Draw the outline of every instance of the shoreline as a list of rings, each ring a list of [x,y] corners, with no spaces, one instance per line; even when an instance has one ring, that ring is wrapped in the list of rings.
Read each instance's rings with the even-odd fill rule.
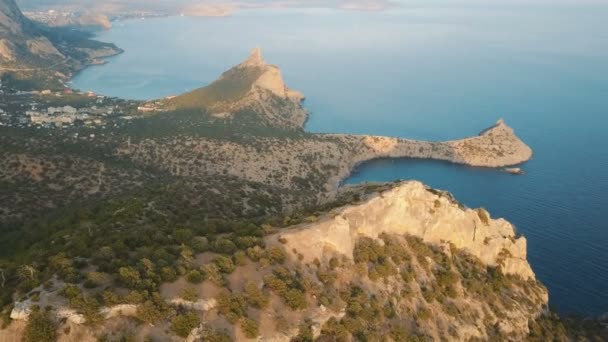
[[[530,160],[533,155],[533,151],[515,135],[513,129],[506,125],[503,119],[499,119],[495,124],[483,130],[477,135],[468,136],[461,139],[442,141],[428,141],[384,136],[364,135],[357,135],[345,133],[315,133],[305,129],[313,113],[303,105],[306,98],[304,94],[297,104],[305,114],[305,118],[300,127],[303,132],[317,138],[333,138],[349,146],[351,150],[349,160],[346,165],[341,165],[337,175],[331,177],[325,187],[327,191],[334,193],[360,168],[367,163],[384,159],[390,160],[407,159],[431,160],[472,167],[499,169],[506,167],[518,166]],[[126,52],[123,48],[117,47],[118,52],[101,58],[107,60]],[[101,66],[111,62],[101,64],[90,64],[86,67]],[[77,76],[74,74],[71,81]],[[498,138],[498,144],[494,139]]]

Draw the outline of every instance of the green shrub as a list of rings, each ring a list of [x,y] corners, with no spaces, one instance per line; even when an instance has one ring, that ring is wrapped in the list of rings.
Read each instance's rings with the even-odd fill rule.
[[[245,296],[248,304],[256,308],[261,309],[265,308],[267,306],[269,299],[253,282],[249,281],[245,285],[244,290]]]
[[[184,288],[180,293],[180,298],[185,299],[183,300],[194,302],[198,300],[198,294],[195,288]]]
[[[245,318],[240,321],[241,329],[246,337],[251,339],[256,338],[259,334],[259,329],[258,322],[248,318]]]
[[[68,285],[64,287],[60,293],[62,296],[69,300],[71,300],[81,295],[82,291],[77,287],[73,285]]]
[[[307,306],[306,298],[306,294],[300,290],[291,288],[287,291],[283,297],[287,306],[294,310],[298,310],[305,309]]]
[[[57,327],[55,323],[51,318],[49,312],[37,310],[31,313],[24,331],[23,338],[23,342],[53,342],[57,340],[57,336],[56,331]]]
[[[224,278],[220,272],[219,268],[214,264],[204,264],[201,269],[204,277],[204,278],[219,286],[224,286],[225,282]]]
[[[228,334],[224,332],[219,332],[207,326],[203,326],[201,330],[200,337],[201,335],[201,340],[207,342],[231,342],[232,340]]]
[[[123,284],[129,288],[135,288],[139,285],[141,281],[141,277],[139,273],[135,268],[131,267],[123,267],[119,268],[119,279]]]
[[[228,321],[234,324],[241,318],[246,316],[247,305],[245,298],[241,295],[233,293],[223,293],[218,296],[218,309],[219,313],[225,316]]]
[[[171,324],[171,330],[177,335],[184,338],[188,336],[193,329],[198,327],[201,321],[198,315],[191,312],[179,315],[178,315],[172,319]]]
[[[420,308],[416,314],[416,319],[419,321],[427,321],[432,318],[432,313],[429,309],[425,308]]]
[[[204,281],[204,277],[202,273],[196,270],[192,270],[187,274],[186,279],[187,281],[194,284],[198,284]]]
[[[161,310],[157,306],[154,302],[150,301],[146,301],[143,305],[138,306],[136,315],[139,320],[146,323],[153,324],[163,318],[163,314]]]
[[[231,258],[224,256],[219,256],[214,259],[214,263],[218,268],[220,272],[228,274],[232,273],[235,269],[235,266]]]
[[[194,236],[193,232],[189,229],[178,229],[173,232],[173,237],[176,241],[177,242],[181,244],[189,244]]]
[[[165,282],[173,282],[177,280],[177,274],[173,268],[171,267],[164,267],[162,268],[161,269],[161,279]]]
[[[269,260],[270,260],[272,264],[283,264],[286,258],[286,256],[282,248],[278,247],[274,247],[269,250],[268,251],[267,256]]]

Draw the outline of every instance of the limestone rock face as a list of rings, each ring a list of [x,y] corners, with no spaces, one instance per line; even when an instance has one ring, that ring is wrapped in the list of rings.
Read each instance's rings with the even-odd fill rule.
[[[0,39],[0,60],[11,62],[16,60],[14,49],[14,45],[9,41],[5,39]]]
[[[110,319],[116,317],[135,317],[137,313],[138,306],[133,304],[121,304],[110,307],[102,308],[101,313],[106,319]]]
[[[514,227],[504,219],[492,219],[486,211],[463,208],[448,195],[430,189],[418,182],[406,182],[373,197],[363,203],[348,206],[335,210],[314,223],[306,224],[280,234],[287,242],[287,250],[297,249],[304,255],[304,262],[311,262],[316,258],[320,259],[333,253],[340,253],[352,258],[354,245],[358,237],[366,237],[377,238],[381,233],[396,234],[408,234],[422,238],[426,242],[441,245],[453,244],[457,248],[466,250],[485,264],[491,266],[501,266],[504,273],[518,275],[525,279],[534,279],[535,276],[526,258],[526,238],[516,236]]]
[[[239,68],[258,67],[262,67],[266,66],[266,62],[264,60],[262,56],[261,49],[259,48],[254,48],[250,54],[250,56],[243,62],[236,67]]]
[[[26,43],[28,49],[32,54],[39,55],[53,55],[58,56],[64,58],[64,57],[47,38],[43,37],[38,37],[38,38],[27,40]]]
[[[301,100],[305,97],[299,92],[288,89],[283,79],[280,69],[274,65],[267,64],[262,56],[261,48],[254,48],[247,60],[240,64],[235,68],[259,68],[264,69],[260,77],[254,82],[253,87],[258,87],[269,91],[275,95],[284,98],[292,98]]]
[[[201,311],[203,312],[211,310],[217,307],[217,300],[214,298],[207,300],[201,299],[197,301],[189,301],[179,298],[175,298],[170,301],[171,304],[175,306],[180,306],[189,309],[197,311]]]
[[[56,312],[56,317],[61,320],[61,319],[65,319],[69,322],[76,325],[80,325],[85,323],[86,321],[85,317],[81,314],[78,314],[75,310],[68,308],[59,308]]]
[[[257,69],[261,71],[259,77],[253,83],[250,92],[243,98],[241,108],[250,106],[256,109],[260,113],[267,117],[269,123],[279,126],[291,128],[302,128],[307,118],[307,112],[302,108],[301,103],[304,99],[303,94],[288,88],[285,83],[280,70],[277,66],[265,63],[260,48],[255,48],[250,55],[248,59],[236,67],[238,69]],[[278,111],[271,105],[274,97],[285,101],[286,106]],[[287,121],[285,118],[288,112]]]
[[[10,318],[13,320],[27,320],[29,317],[31,313],[31,303],[28,299],[28,301],[19,302],[15,302],[13,310],[11,311]]]

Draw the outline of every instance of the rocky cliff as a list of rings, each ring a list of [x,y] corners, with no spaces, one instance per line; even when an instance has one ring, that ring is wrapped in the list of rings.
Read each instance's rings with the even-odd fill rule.
[[[317,258],[321,259],[336,253],[352,258],[354,247],[358,238],[363,237],[377,238],[384,233],[416,236],[429,243],[443,246],[446,251],[452,246],[466,251],[481,260],[485,265],[499,267],[507,274],[516,275],[524,279],[535,279],[534,274],[526,258],[526,238],[517,235],[514,227],[504,219],[492,219],[486,210],[464,208],[448,194],[431,189],[418,182],[406,182],[373,196],[363,202],[347,206],[333,211],[317,221],[280,234],[279,237],[288,240],[287,249],[295,248],[303,253],[305,262],[310,262]]]
[[[24,328],[20,321],[31,319],[35,304],[49,306],[49,319],[58,321],[59,340],[93,341],[103,336],[131,336],[137,339],[176,340],[176,333],[190,341],[241,341],[346,340],[480,340],[521,341],[529,337],[531,326],[545,314],[548,299],[546,289],[536,281],[526,258],[526,240],[515,235],[513,226],[503,219],[492,219],[487,211],[463,208],[450,194],[428,188],[417,181],[372,188],[362,200],[330,211],[319,217],[309,218],[310,223],[281,229],[246,250],[233,253],[207,252],[179,261],[179,267],[190,267],[162,284],[152,299],[144,302],[136,290],[130,293],[121,287],[113,294],[112,286],[106,286],[102,296],[96,286],[66,285],[57,278],[23,296],[30,299],[15,303],[11,316],[15,321],[8,329],[0,330],[0,340],[19,340]],[[148,270],[138,274],[136,269],[120,268],[118,279],[123,286],[136,275],[156,277],[153,260],[142,259]],[[96,271],[82,276],[89,279],[108,278],[107,274]],[[153,324],[132,324],[132,318]],[[105,306],[101,307],[94,297],[102,297]],[[95,319],[95,326],[87,326],[88,319]],[[66,263],[65,255],[56,259]]]

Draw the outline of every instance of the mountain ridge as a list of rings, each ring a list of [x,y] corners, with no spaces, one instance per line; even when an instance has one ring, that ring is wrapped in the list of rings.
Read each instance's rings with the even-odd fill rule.
[[[56,28],[51,28],[26,18],[17,5],[14,0],[0,0],[0,76],[6,80],[10,80],[23,90],[39,90],[48,88],[59,89],[64,89],[64,82],[68,81],[72,74],[89,64],[98,63],[98,59],[122,52],[114,45],[91,40],[88,33],[68,29]]]

